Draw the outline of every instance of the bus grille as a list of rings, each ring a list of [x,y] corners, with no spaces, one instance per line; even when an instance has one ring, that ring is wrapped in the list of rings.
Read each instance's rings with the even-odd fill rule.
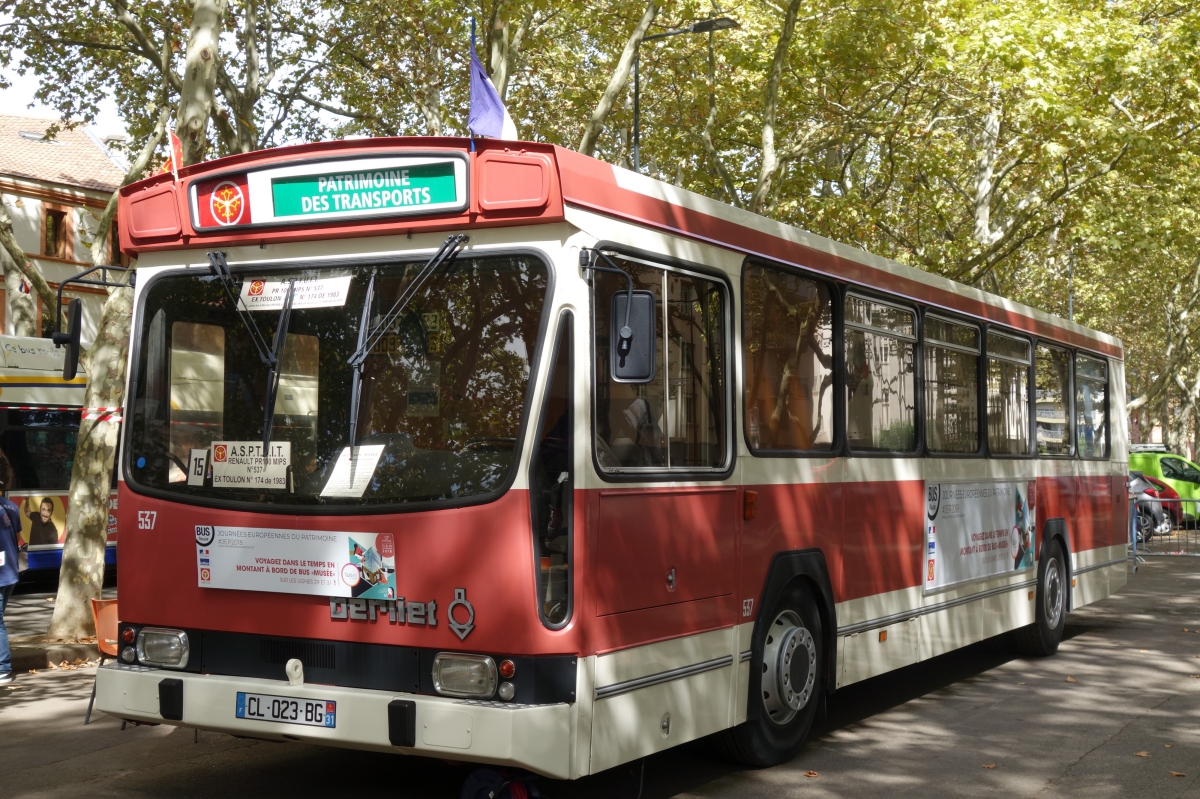
[[[336,669],[336,649],[332,644],[306,641],[278,640],[267,640],[260,641],[260,657],[263,663],[286,665],[287,661],[294,658],[299,659],[306,668],[329,669]]]

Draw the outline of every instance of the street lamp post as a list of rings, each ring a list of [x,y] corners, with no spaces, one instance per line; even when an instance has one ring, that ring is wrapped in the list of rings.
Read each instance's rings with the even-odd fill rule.
[[[640,79],[639,75],[640,43],[689,33],[704,33],[740,27],[739,23],[728,17],[716,18],[698,21],[684,28],[672,30],[661,33],[643,37],[636,48],[633,66],[634,88],[634,121],[633,144],[633,159],[635,171],[640,173]]]

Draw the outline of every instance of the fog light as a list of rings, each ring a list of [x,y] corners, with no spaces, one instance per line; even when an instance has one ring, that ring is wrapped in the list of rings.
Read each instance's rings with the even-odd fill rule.
[[[158,628],[143,628],[137,636],[137,656],[142,663],[170,668],[183,668],[187,665],[189,654],[189,644],[187,635],[184,631]]]
[[[509,701],[515,696],[515,688],[513,684],[509,682],[503,682],[499,687],[498,694],[501,699],[505,701]]]
[[[458,697],[490,697],[495,693],[497,680],[497,670],[495,662],[491,657],[479,655],[440,653],[435,656],[432,668],[432,677],[435,689],[439,694]]]
[[[122,661],[128,663],[132,663],[135,658],[135,652],[133,647],[126,646],[122,651],[120,656]]]

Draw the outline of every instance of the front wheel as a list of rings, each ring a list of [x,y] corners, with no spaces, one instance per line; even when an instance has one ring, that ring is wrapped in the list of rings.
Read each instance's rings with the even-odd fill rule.
[[[821,622],[811,590],[803,584],[789,590],[765,618],[771,620],[765,632],[761,657],[751,661],[751,668],[761,671],[760,690],[758,696],[750,695],[748,702],[758,704],[756,717],[720,734],[719,741],[726,755],[736,762],[757,767],[771,766],[790,760],[799,751],[813,723],[824,678],[824,647]]]
[[[1067,586],[1065,558],[1061,544],[1057,540],[1048,544],[1043,558],[1039,564],[1034,623],[1016,631],[1016,642],[1019,649],[1026,654],[1048,656],[1056,652],[1062,639],[1065,626]]]

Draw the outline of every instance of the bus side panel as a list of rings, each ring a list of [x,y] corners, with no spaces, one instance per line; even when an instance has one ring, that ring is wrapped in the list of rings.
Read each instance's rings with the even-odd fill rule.
[[[779,552],[819,548],[824,555],[836,602],[841,599],[842,557],[842,527],[843,483],[748,485],[746,489],[758,492],[757,518],[744,522],[743,547],[743,572],[740,595],[743,601],[750,601],[750,615],[770,612],[771,608],[759,608],[772,558]]]
[[[1074,518],[1069,521],[1073,549],[1078,552],[1107,547],[1111,545],[1112,512],[1108,477],[1086,474],[1076,478],[1077,496],[1076,512]],[[1107,470],[1107,464],[1080,464],[1094,474],[1096,466],[1102,466]]]
[[[1065,519],[1067,530],[1068,542],[1072,555],[1081,552],[1079,540],[1091,540],[1090,533],[1081,538],[1081,525],[1077,515],[1079,507],[1077,483],[1077,478],[1070,474],[1074,462],[1065,460],[1054,460],[1041,462],[1044,467],[1048,465],[1058,471],[1057,476],[1041,477],[1037,481],[1036,511],[1039,535],[1044,537],[1047,520],[1058,518]],[[1041,557],[1041,546],[1043,541],[1039,540],[1036,547],[1037,557]]]
[[[844,569],[841,592],[835,587],[839,602],[886,593],[923,584],[925,489],[923,481],[905,481],[848,482],[844,488]],[[903,611],[909,608],[878,608],[878,616]],[[876,463],[888,463],[882,460],[871,459]]]

